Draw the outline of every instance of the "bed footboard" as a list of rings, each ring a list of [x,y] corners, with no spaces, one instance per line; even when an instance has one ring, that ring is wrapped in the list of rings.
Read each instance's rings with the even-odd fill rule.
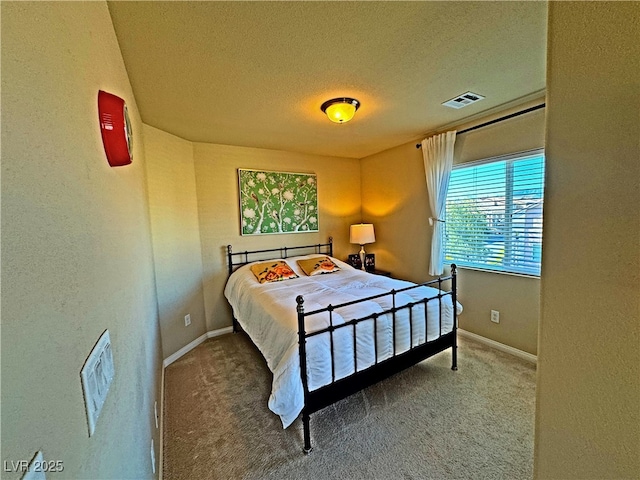
[[[304,406],[302,412],[304,442],[303,453],[311,453],[310,416],[313,413],[447,349],[452,348],[452,370],[457,370],[457,273],[456,264],[451,264],[451,275],[428,282],[353,301],[308,312],[304,308],[304,297],[297,296],[298,333],[301,377],[304,393]],[[307,339],[320,334],[330,334],[331,354],[332,382],[310,392],[307,374]],[[345,377],[335,380],[335,367],[333,347],[335,333],[341,329],[353,328],[354,373]],[[347,321],[336,326],[333,322],[333,312],[338,308],[353,305],[388,295],[392,297],[392,309]],[[358,371],[357,338],[356,327],[359,323],[373,319],[374,331],[374,347],[376,351],[373,365]],[[393,334],[393,355],[383,360],[378,360],[377,347],[377,320],[384,315],[391,315]],[[409,349],[401,353],[396,353],[396,314],[402,310],[407,310],[409,317]],[[396,294],[424,286],[437,287],[439,294],[396,307]],[[413,346],[412,319],[414,307],[424,305],[425,341]],[[428,302],[439,302],[439,333],[436,339],[427,340]],[[330,326],[308,333],[305,328],[306,317],[328,311]],[[451,330],[443,334],[442,319],[442,298],[451,296],[453,314]],[[442,282],[451,281],[451,291],[442,291]]]

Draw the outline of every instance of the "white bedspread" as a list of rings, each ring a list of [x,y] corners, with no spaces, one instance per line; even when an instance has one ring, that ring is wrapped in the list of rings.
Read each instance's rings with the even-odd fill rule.
[[[342,269],[337,272],[309,277],[298,267],[296,260],[318,256],[289,257],[285,260],[300,278],[270,283],[260,284],[250,270],[250,265],[241,266],[229,279],[224,292],[239,323],[262,353],[273,376],[272,390],[268,404],[270,409],[281,417],[284,429],[297,418],[304,405],[298,348],[296,297],[301,294],[304,298],[304,310],[309,312],[319,309],[413,285],[409,282],[371,274],[356,269],[337,259],[331,259]],[[335,370],[332,376],[331,357],[331,342],[328,332],[307,339],[307,364],[309,390],[313,390],[354,372],[353,326],[335,330],[333,337]],[[358,324],[356,332],[357,371],[361,370],[375,363],[376,350],[374,343],[376,337],[378,362],[395,354],[391,313],[378,317],[375,338],[373,320],[368,320]],[[395,350],[397,354],[425,341],[425,325],[424,306],[413,306],[410,327],[408,308],[396,312]],[[451,296],[442,297],[442,325],[440,325],[439,304],[437,298],[428,303],[426,337],[429,342],[452,330],[453,311]],[[377,299],[337,309],[333,313],[333,324],[338,325],[355,318],[362,318],[372,313],[385,311],[392,307],[392,296],[388,295]],[[419,287],[396,295],[396,307],[424,298],[438,296],[437,288]],[[329,314],[325,312],[306,317],[306,333],[312,332],[329,326]],[[458,304],[458,314],[463,308]]]

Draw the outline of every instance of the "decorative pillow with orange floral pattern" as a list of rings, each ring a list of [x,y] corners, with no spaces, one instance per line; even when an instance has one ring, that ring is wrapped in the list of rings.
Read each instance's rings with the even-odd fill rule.
[[[252,265],[251,270],[254,274],[260,283],[280,281],[289,279],[298,278],[298,276],[285,261],[280,260],[278,261],[271,261]]]
[[[335,272],[341,269],[328,257],[316,257],[310,259],[302,260],[298,260],[297,262],[301,269],[309,276],[315,275]]]

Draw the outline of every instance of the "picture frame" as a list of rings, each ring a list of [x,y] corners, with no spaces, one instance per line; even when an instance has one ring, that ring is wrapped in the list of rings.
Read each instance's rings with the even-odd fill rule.
[[[255,170],[238,168],[238,174],[241,236],[254,235],[319,232],[319,223],[317,177],[315,173],[297,173],[261,170]]]
[[[365,254],[365,270],[369,272],[371,272],[375,271],[375,254],[370,253],[372,254]]]
[[[353,267],[357,269],[361,269],[361,262],[360,255],[358,254],[351,254],[349,255],[348,256],[347,263]]]

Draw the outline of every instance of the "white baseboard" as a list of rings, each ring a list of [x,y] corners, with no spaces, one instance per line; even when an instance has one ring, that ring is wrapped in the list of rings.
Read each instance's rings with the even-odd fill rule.
[[[163,367],[165,368],[199,345],[207,339],[212,338],[229,333],[232,333],[233,327],[229,326],[231,327],[227,327],[207,332],[194,340],[179,350],[163,360]]]
[[[233,332],[233,326],[228,326],[230,327],[226,327],[219,329],[207,332],[207,338],[212,338]]]
[[[459,328],[457,330],[459,335],[479,342],[496,349],[513,355],[530,362],[537,364],[537,356],[490,339]]]

